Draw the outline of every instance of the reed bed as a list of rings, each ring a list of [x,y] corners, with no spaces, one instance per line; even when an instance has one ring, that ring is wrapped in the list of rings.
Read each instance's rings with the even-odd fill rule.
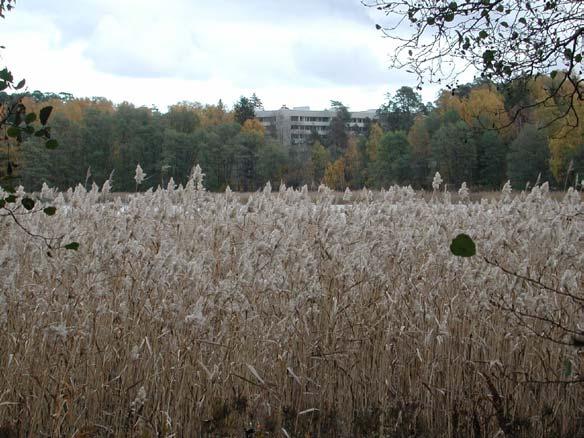
[[[346,195],[347,205],[334,205],[334,194],[322,186],[317,196],[283,187],[250,195],[244,204],[235,194],[211,195],[193,180],[183,188],[170,183],[167,188],[113,200],[108,188],[86,190],[80,186],[65,195],[45,187],[38,198],[58,208],[56,216],[18,212],[19,221],[32,232],[82,243],[78,251],[56,250],[49,255],[44,241],[27,236],[8,217],[0,220],[0,436],[175,436],[390,436],[583,436],[583,365],[578,348],[571,345],[582,321],[584,254],[584,216],[580,193],[571,189],[561,200],[551,198],[545,185],[512,196],[508,189],[492,199],[473,203],[455,202],[437,191],[428,200],[408,188],[394,187],[373,197],[367,190]],[[464,231],[477,242],[478,255],[464,260],[449,252],[451,239]]]

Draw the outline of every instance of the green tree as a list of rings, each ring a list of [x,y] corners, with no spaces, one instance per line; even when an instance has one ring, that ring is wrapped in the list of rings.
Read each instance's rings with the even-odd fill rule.
[[[477,176],[477,155],[476,146],[471,128],[470,129],[464,121],[460,121],[453,123],[447,123],[441,126],[433,135],[430,142],[432,154],[432,164],[431,168],[432,172],[438,171],[446,183],[452,186],[459,187],[463,181],[473,185]]]
[[[506,161],[507,147],[500,136],[496,131],[489,130],[482,133],[477,140],[478,168],[479,173],[477,182],[480,186],[496,190],[500,189],[505,182],[506,174]]]
[[[331,101],[331,106],[335,113],[331,120],[329,127],[329,131],[327,139],[328,148],[333,159],[335,159],[344,153],[348,146],[349,138],[347,130],[347,126],[351,119],[351,115],[346,106],[338,101]]]
[[[199,115],[197,114],[197,110],[199,110],[200,105],[195,104],[188,102],[182,102],[178,104],[170,106],[168,111],[165,116],[168,121],[170,128],[178,132],[188,134],[192,133],[199,127],[201,123]]]
[[[265,185],[269,180],[273,183],[277,183],[283,179],[283,175],[286,159],[286,153],[282,145],[277,142],[272,141],[262,144],[258,152],[257,170],[258,182],[260,186]]]
[[[253,119],[255,116],[255,108],[253,102],[249,99],[247,97],[241,96],[235,104],[233,109],[234,113],[235,121],[242,125],[244,124],[246,120]]]
[[[425,113],[426,109],[422,101],[422,97],[409,86],[403,86],[396,91],[395,95],[387,94],[387,102],[379,108],[377,112],[381,123],[385,130],[396,131],[401,131],[408,132],[414,122],[416,115]]]
[[[380,141],[377,153],[376,169],[377,183],[379,187],[387,187],[393,184],[404,184],[410,181],[411,165],[411,161],[410,146],[405,132],[401,131],[389,132],[384,134]]]
[[[508,176],[512,184],[518,187],[523,187],[529,182],[533,185],[541,173],[541,181],[549,181],[551,177],[549,165],[549,151],[548,140],[542,130],[539,130],[537,126],[530,124],[524,126],[517,137],[510,145],[507,157],[507,168]]]
[[[331,160],[330,154],[327,150],[319,141],[315,141],[312,146],[311,151],[311,158],[312,182],[318,186],[323,180],[326,168],[326,167]]]

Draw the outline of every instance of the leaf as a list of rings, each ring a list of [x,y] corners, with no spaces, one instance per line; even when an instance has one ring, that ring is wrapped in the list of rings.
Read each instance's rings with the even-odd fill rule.
[[[46,125],[53,109],[53,107],[51,106],[48,106],[44,107],[40,110],[39,115],[40,121],[42,125]]]
[[[16,85],[15,89],[18,90],[24,87],[25,83],[26,83],[25,79],[23,79]]]
[[[45,208],[44,207],[43,211],[47,216],[51,216],[55,215],[56,211],[56,208],[52,206],[50,206]]]
[[[13,77],[10,71],[6,68],[0,70],[0,79],[1,79],[7,82],[11,82],[13,81]]]
[[[73,250],[77,251],[79,248],[80,244],[77,242],[72,242],[64,246],[64,248],[69,250]]]
[[[58,146],[58,141],[54,139],[49,139],[45,144],[46,148],[49,149],[56,149]]]
[[[26,197],[21,200],[21,203],[25,209],[29,211],[33,209],[35,205],[35,201],[33,199]]]
[[[10,137],[15,138],[19,136],[20,134],[20,130],[19,128],[14,126],[10,126],[7,130],[7,135]]]
[[[5,202],[8,203],[12,203],[16,202],[16,196],[14,195],[9,195],[9,196],[5,198]]]
[[[450,250],[453,255],[460,257],[473,257],[476,253],[476,247],[475,243],[471,237],[464,233],[460,234],[453,239],[450,246]]]
[[[16,191],[14,187],[10,186],[2,186],[3,190],[9,193],[15,193]]]
[[[30,124],[36,121],[37,117],[36,113],[32,112],[30,113],[28,113],[25,118],[25,122],[26,124]]]

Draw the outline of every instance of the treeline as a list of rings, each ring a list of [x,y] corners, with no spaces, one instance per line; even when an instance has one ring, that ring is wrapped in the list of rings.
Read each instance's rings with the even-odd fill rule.
[[[286,156],[284,148],[273,140],[266,137],[262,125],[251,117],[239,124],[235,119],[235,111],[228,111],[220,101],[217,105],[202,105],[194,103],[178,103],[163,114],[152,108],[139,107],[126,103],[115,105],[105,99],[37,100],[27,96],[23,103],[32,110],[49,104],[54,106],[51,122],[52,136],[59,139],[59,149],[48,150],[34,138],[28,139],[19,149],[20,155],[16,161],[20,163],[19,177],[27,190],[36,190],[44,183],[64,189],[80,183],[90,185],[94,182],[100,186],[111,176],[113,191],[136,191],[134,175],[138,163],[147,175],[139,189],[166,185],[172,177],[176,184],[185,184],[194,165],[199,163],[205,172],[205,185],[210,190],[224,190],[229,184],[233,190],[252,191],[269,180],[278,181],[283,178]]]
[[[354,138],[340,157],[328,160],[324,175],[327,185],[339,190],[346,186],[356,188],[366,185],[374,188],[387,187],[392,184],[411,185],[416,188],[430,188],[434,173],[439,172],[450,188],[460,187],[463,181],[477,189],[500,189],[508,179],[515,188],[523,188],[528,184],[547,181],[554,187],[562,189],[569,184],[579,184],[584,178],[584,103],[574,95],[572,86],[560,73],[552,77],[540,77],[527,81],[516,81],[504,87],[497,87],[492,83],[481,81],[459,87],[454,92],[445,90],[434,104],[423,104],[419,95],[411,87],[401,87],[379,111],[379,124],[371,124],[367,138]],[[313,147],[313,162],[321,162],[322,148],[317,142]]]
[[[305,144],[282,146],[253,116],[262,103],[257,97],[241,98],[230,111],[220,102],[216,106],[182,101],[163,113],[154,108],[139,107],[126,103],[115,105],[103,98],[78,99],[68,94],[45,94],[37,92],[23,97],[24,104],[33,111],[49,104],[53,106],[52,134],[60,143],[58,150],[48,150],[31,137],[19,149],[17,174],[27,190],[36,190],[44,183],[64,189],[79,183],[101,185],[110,177],[115,191],[135,191],[134,170],[139,163],[147,176],[140,189],[166,185],[172,177],[176,184],[185,184],[194,165],[199,163],[206,174],[205,185],[209,190],[220,191],[229,186],[234,190],[255,191],[269,181],[295,186],[308,185],[314,189],[322,182],[335,189],[381,188],[394,184],[410,184],[416,188],[429,188],[437,170],[452,189],[463,182],[480,189],[499,189],[509,178],[515,187],[546,180],[559,189],[584,177],[584,130],[582,126],[584,107],[581,101],[565,97],[574,95],[560,74],[522,82],[517,81],[502,88],[480,81],[457,88],[456,92],[444,91],[434,104],[423,104],[420,96],[411,87],[402,87],[378,110],[379,120],[369,123],[366,135],[354,136],[348,128],[351,117],[349,110],[340,102],[331,102],[336,112],[326,138],[313,133]],[[7,142],[0,151],[0,160],[7,161]]]

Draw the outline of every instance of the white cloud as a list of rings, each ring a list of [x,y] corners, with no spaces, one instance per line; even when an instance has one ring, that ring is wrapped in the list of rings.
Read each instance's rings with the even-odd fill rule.
[[[153,0],[77,0],[74,8],[65,0],[46,1],[31,0],[17,3],[18,9],[7,15],[1,43],[7,46],[3,60],[19,76],[26,77],[29,88],[55,92],[66,91],[78,96],[104,96],[116,102],[127,100],[139,105],[156,105],[162,109],[182,99],[212,103],[221,98],[229,105],[240,96],[256,92],[268,107],[309,105],[316,108],[326,107],[331,99],[339,99],[354,109],[374,108],[383,102],[385,93],[406,85],[415,85],[415,78],[401,72],[389,72],[387,67],[390,44],[374,28],[370,10],[362,6],[358,0],[300,0],[282,3],[271,0],[221,0],[209,1],[167,0],[163,3]],[[26,54],[24,49],[32,49],[32,53]]]

